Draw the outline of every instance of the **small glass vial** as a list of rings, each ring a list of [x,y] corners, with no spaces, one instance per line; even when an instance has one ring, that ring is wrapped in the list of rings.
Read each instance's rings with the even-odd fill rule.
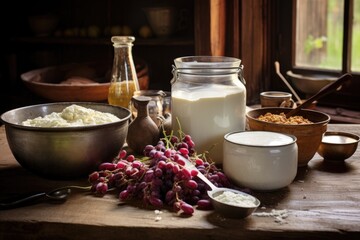
[[[174,64],[171,96],[172,128],[176,135],[180,126],[184,134],[190,134],[196,145],[195,148],[199,154],[208,151],[210,152],[210,158],[216,163],[221,165],[223,160],[223,147],[224,135],[229,132],[245,130],[246,96],[245,80],[242,75],[243,66],[241,64],[241,60],[236,58],[216,56],[189,56],[174,59]]]
[[[114,51],[113,65],[109,90],[108,97],[108,103],[111,105],[118,106],[130,109],[131,98],[133,97],[135,91],[140,90],[135,66],[132,55],[132,47],[136,37],[130,36],[114,36],[110,39],[113,43]]]

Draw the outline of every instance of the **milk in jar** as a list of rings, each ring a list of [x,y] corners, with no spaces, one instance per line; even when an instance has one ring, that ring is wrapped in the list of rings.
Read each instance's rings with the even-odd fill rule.
[[[174,77],[172,85],[171,99],[172,125],[175,135],[180,126],[182,131],[191,136],[196,145],[195,148],[198,154],[209,151],[211,159],[216,163],[220,164],[222,163],[224,135],[229,132],[245,130],[246,92],[244,84],[239,80],[240,60],[235,58],[204,56],[199,57],[188,57],[175,59],[176,68],[174,72]]]

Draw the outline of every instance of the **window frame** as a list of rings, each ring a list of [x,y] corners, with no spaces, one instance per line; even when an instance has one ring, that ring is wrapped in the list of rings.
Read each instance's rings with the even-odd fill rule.
[[[344,31],[343,36],[343,48],[341,73],[350,72],[351,64],[351,54],[352,46],[351,42],[352,32],[352,24],[354,4],[354,0],[344,0],[344,20],[343,27]],[[296,30],[296,2],[300,0],[293,0],[292,13],[293,11],[292,20],[293,23],[292,28],[292,64],[294,69],[302,70],[307,69],[310,71],[314,71],[318,72],[321,71],[325,73],[331,73],[329,74],[339,73],[339,70],[324,69],[320,69],[307,67],[303,67],[295,66],[296,46],[295,48]],[[346,42],[349,44],[344,44]]]
[[[296,36],[295,38],[296,30],[296,0],[294,0],[289,2],[291,3],[291,8],[281,8],[282,3],[278,2],[279,16],[279,20],[280,26],[278,26],[279,31],[278,44],[279,48],[278,51],[280,62],[287,62],[292,64],[285,64],[285,69],[304,74],[308,73],[313,75],[314,73],[331,75],[337,77],[347,72],[352,74],[353,78],[350,84],[344,87],[339,91],[333,93],[319,100],[319,104],[331,107],[342,107],[356,110],[360,110],[360,72],[350,72],[351,60],[351,45],[353,11],[354,1],[352,0],[344,0],[344,27],[343,46],[342,65],[341,70],[322,69],[299,66],[295,66]],[[287,44],[282,44],[283,39],[291,39],[290,50]],[[285,22],[289,22],[287,26]],[[290,52],[292,54],[285,54]],[[291,11],[285,11],[291,9]]]
[[[247,103],[249,106],[260,103],[259,96],[261,91],[274,90],[279,90],[290,91],[276,73],[274,64],[277,60],[280,64],[282,74],[286,77],[285,73],[287,70],[300,71],[303,73],[330,73],[336,76],[340,76],[343,72],[327,70],[299,68],[294,67],[294,50],[292,46],[295,41],[293,32],[295,24],[293,13],[296,0],[289,1],[279,0],[225,0],[225,5],[220,8],[211,8],[210,3],[217,4],[219,0],[198,0],[194,2],[196,11],[198,13],[195,17],[195,45],[197,55],[209,55],[214,54],[212,46],[220,39],[223,44],[225,39],[225,55],[240,58],[244,66],[244,73],[246,81],[247,97]],[[341,106],[345,108],[360,110],[360,73],[354,73],[351,85],[344,91],[331,94],[319,101],[319,103],[332,106]],[[211,28],[215,27],[210,24],[211,16],[221,16],[222,13],[225,17],[225,21],[221,21],[221,24],[216,26],[226,30],[215,36],[211,34]],[[349,53],[346,58],[350,57]],[[212,11],[217,13],[214,15]]]

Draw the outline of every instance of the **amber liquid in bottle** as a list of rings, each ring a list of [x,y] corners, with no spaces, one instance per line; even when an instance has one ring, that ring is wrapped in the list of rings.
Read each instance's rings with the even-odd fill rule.
[[[135,67],[131,51],[135,38],[131,36],[114,36],[110,39],[113,43],[114,49],[114,55],[113,66],[110,85],[108,95],[108,104],[118,106],[130,109],[131,98],[133,97],[135,91],[139,91],[139,86]]]
[[[108,97],[108,101],[110,105],[120,106],[123,107],[128,108],[130,104],[131,99],[134,94],[135,90],[136,92],[136,87],[134,81],[130,80],[132,81],[122,82],[115,82],[110,84]]]

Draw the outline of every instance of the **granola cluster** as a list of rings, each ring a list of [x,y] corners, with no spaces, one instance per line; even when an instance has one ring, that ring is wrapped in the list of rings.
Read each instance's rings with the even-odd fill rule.
[[[284,124],[294,124],[292,125],[301,124],[309,124],[313,123],[313,122],[301,116],[292,116],[288,118],[286,116],[283,112],[279,114],[273,114],[268,112],[268,113],[259,116],[258,119],[259,120],[273,123]]]

